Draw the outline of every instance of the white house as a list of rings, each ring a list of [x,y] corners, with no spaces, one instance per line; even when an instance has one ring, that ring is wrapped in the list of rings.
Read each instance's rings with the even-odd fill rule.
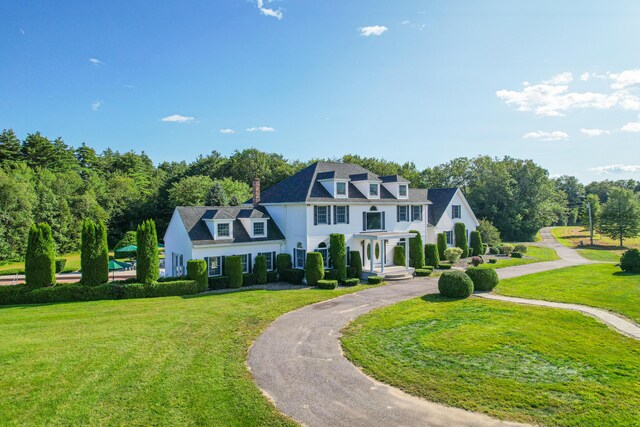
[[[221,275],[224,256],[242,255],[244,271],[250,273],[255,255],[265,254],[269,269],[275,269],[275,256],[280,253],[290,253],[295,268],[303,268],[308,251],[322,252],[328,262],[329,235],[333,233],[345,234],[347,251],[359,251],[365,271],[384,275],[393,272],[393,246],[403,245],[408,254],[407,239],[419,232],[425,242],[435,243],[436,233],[447,232],[452,235],[455,221],[463,221],[469,231],[475,230],[478,222],[461,191],[457,188],[431,190],[410,188],[409,182],[400,176],[378,176],[358,165],[344,163],[318,162],[261,192],[259,182],[255,180],[253,200],[243,206],[231,207],[176,207],[164,237],[167,275],[184,275],[187,259],[206,259],[210,276]]]

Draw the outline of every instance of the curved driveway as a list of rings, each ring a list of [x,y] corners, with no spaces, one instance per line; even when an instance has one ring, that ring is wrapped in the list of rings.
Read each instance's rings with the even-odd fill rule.
[[[280,411],[302,424],[312,426],[478,426],[511,424],[479,414],[430,402],[407,394],[398,389],[378,382],[364,374],[343,356],[340,341],[340,330],[357,317],[374,309],[437,291],[437,280],[428,278],[417,279],[365,290],[308,306],[281,316],[256,340],[249,352],[248,365],[258,385]],[[554,247],[563,260],[498,269],[501,278],[514,277],[588,262],[571,249],[558,244],[545,228],[541,233],[543,237],[542,245]]]

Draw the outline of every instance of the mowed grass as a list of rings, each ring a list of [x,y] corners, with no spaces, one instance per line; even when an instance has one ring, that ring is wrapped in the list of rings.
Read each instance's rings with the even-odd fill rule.
[[[256,337],[278,316],[305,305],[369,287],[364,285],[332,291],[313,290],[251,291],[186,298],[177,297],[0,308],[0,391],[0,419],[3,425],[199,425],[240,426],[295,425],[271,405],[253,382],[245,364],[248,348]]]
[[[480,265],[481,268],[492,268],[494,269],[541,262],[558,260],[559,258],[555,250],[551,248],[534,246],[527,246],[527,253],[525,254],[525,258],[497,257],[497,261],[495,264],[485,263]]]
[[[80,269],[80,252],[79,252],[56,256],[56,258],[64,258],[67,260],[63,272],[71,272],[76,271]],[[24,262],[20,261],[0,266],[0,275],[7,275],[24,274]]]
[[[519,305],[476,298],[464,300],[448,300],[436,295],[429,295],[374,311],[359,318],[344,330],[343,345],[347,357],[377,379],[400,388],[413,395],[448,405],[485,413],[497,418],[546,425],[637,425],[640,418],[640,342],[624,336],[591,318],[576,312]]]
[[[503,295],[544,300],[582,304],[606,309],[620,313],[640,323],[640,275],[636,274],[623,273],[620,268],[610,264],[591,264],[566,268],[508,279],[500,282],[493,292]]]
[[[585,231],[582,226],[566,226],[564,227],[555,227],[551,229],[552,234],[559,242],[565,246],[578,249],[579,254],[589,260],[604,262],[619,262],[620,256],[626,248],[640,248],[640,236],[633,238],[624,240],[625,248],[620,248],[619,241],[594,232],[594,245],[590,246],[590,239],[589,230]]]

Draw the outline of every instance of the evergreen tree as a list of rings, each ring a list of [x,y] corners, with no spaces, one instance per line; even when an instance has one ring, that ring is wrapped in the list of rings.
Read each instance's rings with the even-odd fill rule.
[[[25,280],[28,286],[36,288],[52,285],[56,283],[55,268],[55,248],[50,227],[47,223],[32,224],[29,232],[27,250],[25,258]]]
[[[147,220],[138,226],[137,231],[137,277],[138,281],[146,284],[150,284],[156,281],[159,277],[159,267],[158,244],[155,222],[152,220]]]
[[[455,245],[462,250],[461,258],[467,258],[469,254],[469,249],[466,228],[465,224],[462,222],[455,222],[454,227]]]
[[[14,162],[18,161],[22,159],[21,150],[21,142],[12,129],[4,129],[0,135],[0,164],[7,164],[10,162]]]
[[[341,283],[347,278],[346,265],[346,246],[344,234],[334,233],[330,235],[330,247],[329,247],[331,263],[336,272],[336,279]]]
[[[84,285],[93,286],[103,284],[108,282],[108,264],[109,260],[106,233],[106,229],[103,223],[96,223],[91,220],[85,220],[82,227],[81,242],[81,266],[82,278],[81,280]]]
[[[637,196],[631,191],[623,188],[612,188],[608,195],[608,201],[603,205],[600,217],[600,227],[601,233],[613,239],[618,239],[622,248],[624,238],[632,238],[640,234],[640,203]]]
[[[418,231],[414,230],[410,231],[417,233],[416,236],[409,239],[409,250],[410,266],[419,269],[423,268],[425,264],[424,248],[421,235]]]
[[[205,206],[229,206],[229,200],[226,193],[224,188],[221,182],[215,181],[209,190],[209,191],[205,200]]]
[[[445,258],[444,252],[445,252],[448,247],[446,234],[444,233],[438,233],[437,238],[437,245],[438,253],[440,260],[444,260]]]

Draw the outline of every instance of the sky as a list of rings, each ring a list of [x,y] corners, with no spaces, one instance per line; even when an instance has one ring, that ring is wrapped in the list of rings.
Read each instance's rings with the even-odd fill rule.
[[[640,1],[497,1],[337,0],[81,1],[67,0],[63,2],[0,0],[0,128],[11,128],[22,138],[36,130],[51,138],[60,137],[74,147],[84,142],[98,150],[144,151],[156,162],[192,159],[215,150],[225,155],[250,147],[283,154],[287,159],[334,158],[350,153],[402,162],[413,161],[421,170],[461,156],[490,155],[532,159],[556,175],[570,174],[584,181],[640,177]]]

